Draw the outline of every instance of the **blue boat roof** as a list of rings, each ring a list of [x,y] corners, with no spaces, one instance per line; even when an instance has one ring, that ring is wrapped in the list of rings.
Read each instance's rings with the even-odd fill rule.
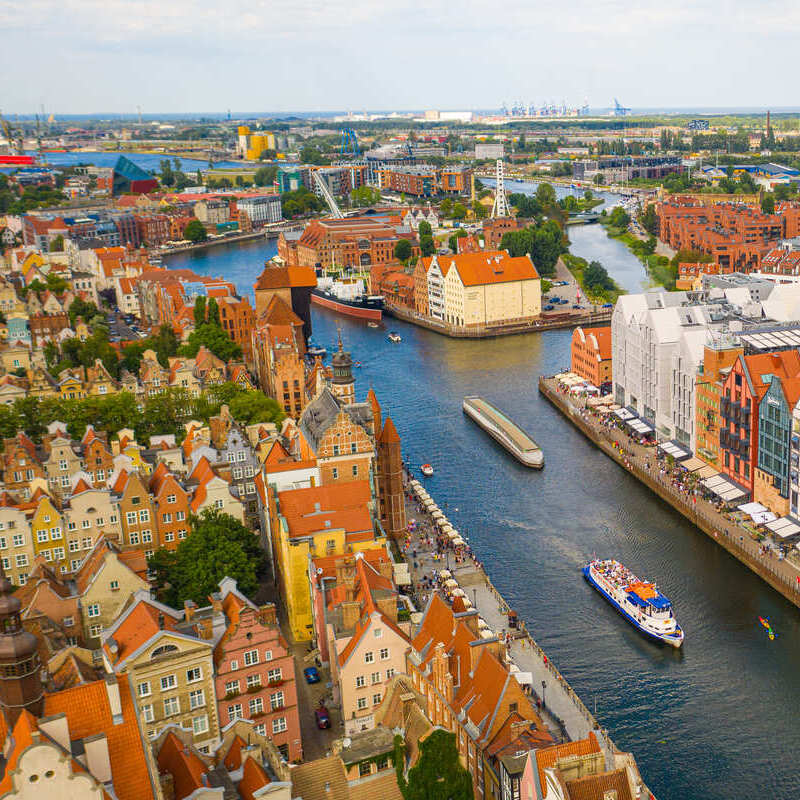
[[[658,592],[655,597],[650,598],[646,600],[642,598],[633,591],[629,591],[627,594],[629,600],[634,604],[645,609],[648,605],[660,610],[666,609],[670,608],[671,604],[669,600],[665,596]]]

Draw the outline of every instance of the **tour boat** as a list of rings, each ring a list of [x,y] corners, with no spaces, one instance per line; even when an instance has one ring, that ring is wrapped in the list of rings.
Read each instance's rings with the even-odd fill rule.
[[[420,466],[421,471],[424,476],[429,477],[433,475],[434,473],[433,467],[428,463],[427,463]]]
[[[683,644],[684,632],[677,623],[670,601],[650,582],[642,581],[623,565],[614,559],[600,560],[595,559],[582,568],[585,579],[598,591],[636,628],[649,637],[677,648]]]
[[[319,356],[324,358],[327,354],[327,350],[325,347],[316,345],[310,343],[307,349],[307,354],[311,357],[315,357]]]
[[[387,338],[390,342],[397,343],[402,341],[402,339],[400,335],[393,331],[389,333]]]
[[[366,323],[369,325],[367,326],[373,328],[377,328],[380,326],[375,322],[370,321],[370,322]]]

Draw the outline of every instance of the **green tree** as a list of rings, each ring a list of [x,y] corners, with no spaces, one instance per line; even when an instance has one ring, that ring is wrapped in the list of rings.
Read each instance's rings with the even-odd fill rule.
[[[49,247],[49,252],[63,252],[64,248],[64,238],[62,234],[57,234],[51,241]]]
[[[521,218],[532,218],[541,214],[541,206],[539,202],[536,198],[520,193],[512,193],[508,198],[509,204],[517,210],[517,216]]]
[[[452,211],[453,202],[450,197],[445,197],[442,201],[440,205],[440,210],[443,217],[449,217]]]
[[[657,236],[659,228],[659,223],[657,214],[655,210],[654,204],[649,204],[644,211],[639,217],[639,222],[644,229],[648,233],[652,236]]]
[[[488,216],[489,212],[486,206],[477,200],[471,205],[476,219],[484,219]]]
[[[227,333],[220,326],[204,323],[195,329],[189,336],[187,341],[179,350],[180,355],[190,358],[195,358],[200,347],[204,346],[219,358],[226,362],[240,359],[242,355],[241,347],[231,340]]]
[[[467,211],[466,207],[460,202],[456,202],[453,206],[452,211],[452,217],[457,220],[462,220],[466,217]]]
[[[206,321],[206,299],[204,295],[200,295],[196,298],[193,310],[193,315],[195,327],[198,327]]]
[[[395,246],[394,253],[394,257],[399,260],[405,262],[412,256],[412,246],[408,239],[400,239]]]
[[[544,182],[538,185],[536,192],[536,198],[542,208],[546,208],[555,205],[556,201],[556,194],[551,184]]]
[[[100,311],[94,303],[87,302],[80,298],[76,298],[70,305],[68,309],[68,314],[71,326],[74,328],[77,318],[80,317],[88,323],[92,319],[100,315]]]
[[[212,297],[207,301],[207,320],[209,324],[221,328],[221,324],[219,308],[216,299]]]
[[[596,185],[600,185],[604,183],[605,179],[603,173],[598,172],[594,177],[592,182]]]
[[[250,391],[238,394],[229,401],[230,414],[238,421],[246,425],[271,422],[279,426],[287,415],[276,400],[260,391]]]
[[[457,253],[457,240],[460,238],[465,238],[468,234],[463,229],[459,229],[448,238],[448,244],[453,253]]]
[[[764,214],[775,214],[775,195],[770,192],[765,192],[762,197],[761,202],[761,209]]]
[[[420,243],[420,251],[423,257],[427,257],[433,255],[435,251],[435,242],[431,236],[422,236],[419,241]]]
[[[614,207],[609,215],[609,221],[611,226],[624,230],[630,222],[630,216],[621,205]]]
[[[426,220],[422,220],[419,224],[418,229],[418,234],[420,237],[427,236],[432,236],[432,229],[430,225]]]
[[[420,743],[420,755],[416,764],[409,772],[407,781],[402,773],[402,769],[398,769],[398,785],[405,800],[473,800],[473,788],[471,775],[461,764],[454,734],[440,728],[435,730],[424,740]]]
[[[205,241],[208,235],[206,230],[202,223],[198,219],[194,218],[188,222],[184,229],[183,236],[186,239],[192,242],[198,242]]]
[[[379,191],[372,187],[364,185],[354,190],[350,193],[350,199],[353,206],[360,207],[370,206],[380,201],[381,196]]]
[[[216,509],[204,511],[200,517],[191,516],[189,536],[181,541],[176,551],[158,550],[148,561],[148,566],[155,576],[153,581],[161,600],[179,608],[186,599],[202,605],[207,603],[209,595],[218,590],[219,582],[225,577],[236,579],[239,589],[246,595],[253,595],[258,587],[258,577],[265,565],[264,554],[259,546],[257,536],[233,517]]]
[[[162,185],[166,187],[172,187],[175,182],[175,177],[172,165],[169,159],[164,159],[159,162],[160,166],[160,177]]]

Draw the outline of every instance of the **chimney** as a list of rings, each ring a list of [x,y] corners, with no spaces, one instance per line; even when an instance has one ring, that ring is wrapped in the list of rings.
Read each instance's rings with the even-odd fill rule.
[[[276,607],[274,603],[268,603],[260,607],[261,624],[268,626],[277,627]]]
[[[123,719],[121,703],[120,691],[116,676],[110,675],[106,675],[105,680],[105,684],[109,706],[113,722],[116,725],[122,723]]]
[[[212,610],[214,614],[222,613],[223,609],[221,596],[219,592],[213,592],[210,596]]]
[[[184,600],[184,617],[187,622],[191,622],[193,618],[197,608],[196,604],[191,600]]]
[[[95,778],[99,782],[104,784],[109,783],[112,779],[112,774],[107,739],[105,733],[99,733],[83,739],[85,750],[86,765],[88,770]]]
[[[353,601],[345,601],[341,603],[342,615],[342,624],[345,629],[351,629],[355,626],[361,614],[360,603]]]
[[[163,613],[159,613],[158,616],[158,625],[160,630],[164,630],[165,624],[165,618]]]

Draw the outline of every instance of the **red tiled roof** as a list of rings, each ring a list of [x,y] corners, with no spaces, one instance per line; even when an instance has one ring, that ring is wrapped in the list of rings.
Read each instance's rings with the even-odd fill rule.
[[[367,533],[373,536],[373,526],[368,504],[372,498],[368,481],[352,481],[348,483],[282,491],[278,493],[281,514],[287,521],[290,537],[305,536],[328,529],[343,528],[347,534],[355,535]]]
[[[117,652],[112,654],[107,640],[102,647],[112,664],[116,664],[126,658],[160,631],[159,618],[163,613],[146,601],[139,601],[130,611],[128,615],[113,633],[113,638],[117,644]],[[163,630],[174,630],[176,621],[171,614],[163,614]]]
[[[237,787],[242,800],[255,800],[255,792],[271,782],[263,767],[253,758],[249,758],[244,762],[243,776]]]
[[[444,274],[444,266],[455,266],[464,286],[474,286],[535,279],[539,276],[531,260],[527,256],[511,257],[504,251],[486,251],[478,253],[464,253],[454,256],[441,256],[437,259]]]
[[[228,750],[223,762],[226,768],[230,771],[236,771],[241,765],[241,749],[246,746],[246,742],[238,735],[235,735]]]
[[[169,732],[166,736],[159,751],[157,761],[160,773],[169,773],[173,776],[174,800],[182,800],[198,789],[208,786],[206,775],[208,769],[206,765],[196,752],[187,747],[183,743],[173,732]]]
[[[601,752],[601,749],[593,732],[590,732],[587,738],[555,745],[535,751],[535,760],[539,775],[540,785],[545,786],[544,770],[555,765],[558,760],[572,756],[582,756]]]

